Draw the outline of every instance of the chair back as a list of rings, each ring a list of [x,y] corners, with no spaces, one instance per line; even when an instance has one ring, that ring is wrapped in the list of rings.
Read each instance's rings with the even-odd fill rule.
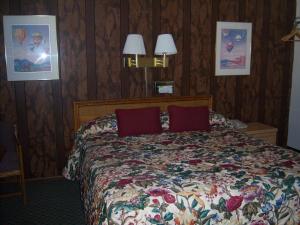
[[[14,127],[10,124],[6,122],[2,121],[0,121],[0,144],[4,147],[6,151],[16,151],[16,142],[14,130]]]
[[[14,127],[8,123],[3,121],[0,121],[0,144],[3,148],[4,149],[4,153],[2,158],[0,162],[0,172],[6,171],[19,169],[19,165],[18,156],[16,149],[16,140],[14,131]]]
[[[25,205],[27,201],[25,184],[23,164],[22,148],[18,141],[17,136],[17,128],[12,125],[6,122],[0,120],[0,146],[4,149],[4,153],[0,161],[0,178],[14,177],[18,177],[17,181],[20,182],[21,190],[17,192],[0,194],[0,197],[7,197],[17,195],[23,195],[23,202]]]

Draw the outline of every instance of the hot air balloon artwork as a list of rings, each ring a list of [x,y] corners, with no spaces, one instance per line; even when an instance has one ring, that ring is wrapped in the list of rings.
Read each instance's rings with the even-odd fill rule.
[[[13,50],[14,62],[14,68],[16,72],[32,72],[47,71],[51,71],[50,55],[49,36],[49,25],[12,25],[12,36],[14,46]]]
[[[19,27],[21,28],[17,28],[14,30],[14,34],[15,40],[19,43],[17,44],[23,45],[25,40],[26,40],[27,34],[27,30],[25,28]]]
[[[5,16],[3,17],[6,60],[7,76],[8,80],[37,80],[58,79],[58,54],[57,49],[56,26],[56,21],[55,16],[46,16],[41,15],[37,16]]]
[[[250,70],[251,34],[251,23],[241,23],[221,22],[217,22],[217,27],[216,60],[216,75],[244,75],[245,73],[249,74]]]

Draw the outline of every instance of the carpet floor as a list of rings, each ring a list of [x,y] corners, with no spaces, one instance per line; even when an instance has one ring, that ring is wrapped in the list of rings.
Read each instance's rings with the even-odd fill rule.
[[[30,181],[26,183],[27,197],[27,205],[23,206],[22,200],[20,196],[4,198],[0,198],[0,224],[3,225],[84,225],[85,222],[82,203],[80,199],[79,183],[70,181],[60,178],[62,179],[48,180]]]

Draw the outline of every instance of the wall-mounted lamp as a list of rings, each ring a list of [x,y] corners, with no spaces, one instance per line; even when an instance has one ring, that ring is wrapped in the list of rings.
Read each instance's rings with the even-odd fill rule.
[[[171,34],[164,34],[158,35],[155,50],[155,55],[159,55],[163,57],[141,57],[138,55],[145,55],[145,49],[142,35],[136,34],[128,34],[123,50],[123,54],[128,55],[135,55],[135,57],[128,56],[123,58],[124,67],[133,67],[137,68],[142,67],[168,67],[168,55],[172,55],[177,53],[177,51],[173,38]]]
[[[171,34],[160,34],[162,35],[158,35],[154,54],[156,55],[160,55],[164,56],[162,58],[154,57],[154,67],[168,67],[168,60],[167,55],[172,55],[177,53],[177,51],[173,38]]]
[[[172,55],[177,53],[177,51],[173,38],[171,34],[164,34],[158,35],[154,55],[159,55],[162,57],[145,57],[147,56],[142,57],[139,55],[145,55],[146,53],[143,38],[140,34],[128,34],[124,47],[123,52],[124,55],[129,55],[129,56],[123,58],[124,67],[135,68],[144,68],[145,82],[145,92],[146,96],[148,95],[147,74],[147,68],[150,67],[164,67],[162,68],[168,67],[168,55]],[[130,56],[130,55],[134,55],[134,57]]]
[[[139,55],[145,55],[146,53],[142,35],[138,34],[129,34],[127,37],[124,47],[123,52],[123,54],[134,55],[135,55],[135,58],[128,57],[127,60],[124,57],[124,68],[126,64],[129,67],[140,67],[139,64]]]
[[[282,37],[281,40],[285,42],[293,42],[300,41],[300,17],[296,17],[294,22],[294,26],[291,32],[288,34]]]

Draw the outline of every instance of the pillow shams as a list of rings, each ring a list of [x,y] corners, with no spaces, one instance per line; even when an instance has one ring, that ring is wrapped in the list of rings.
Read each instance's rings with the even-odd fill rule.
[[[116,109],[115,111],[117,119],[118,131],[118,133],[120,137],[137,135],[148,134],[157,134],[162,132],[162,129],[160,119],[160,108],[158,107],[151,107],[147,108],[127,109]]]
[[[209,129],[209,112],[208,107],[190,107],[172,106],[168,106],[169,118],[169,130],[172,132],[194,131],[208,131]]]

